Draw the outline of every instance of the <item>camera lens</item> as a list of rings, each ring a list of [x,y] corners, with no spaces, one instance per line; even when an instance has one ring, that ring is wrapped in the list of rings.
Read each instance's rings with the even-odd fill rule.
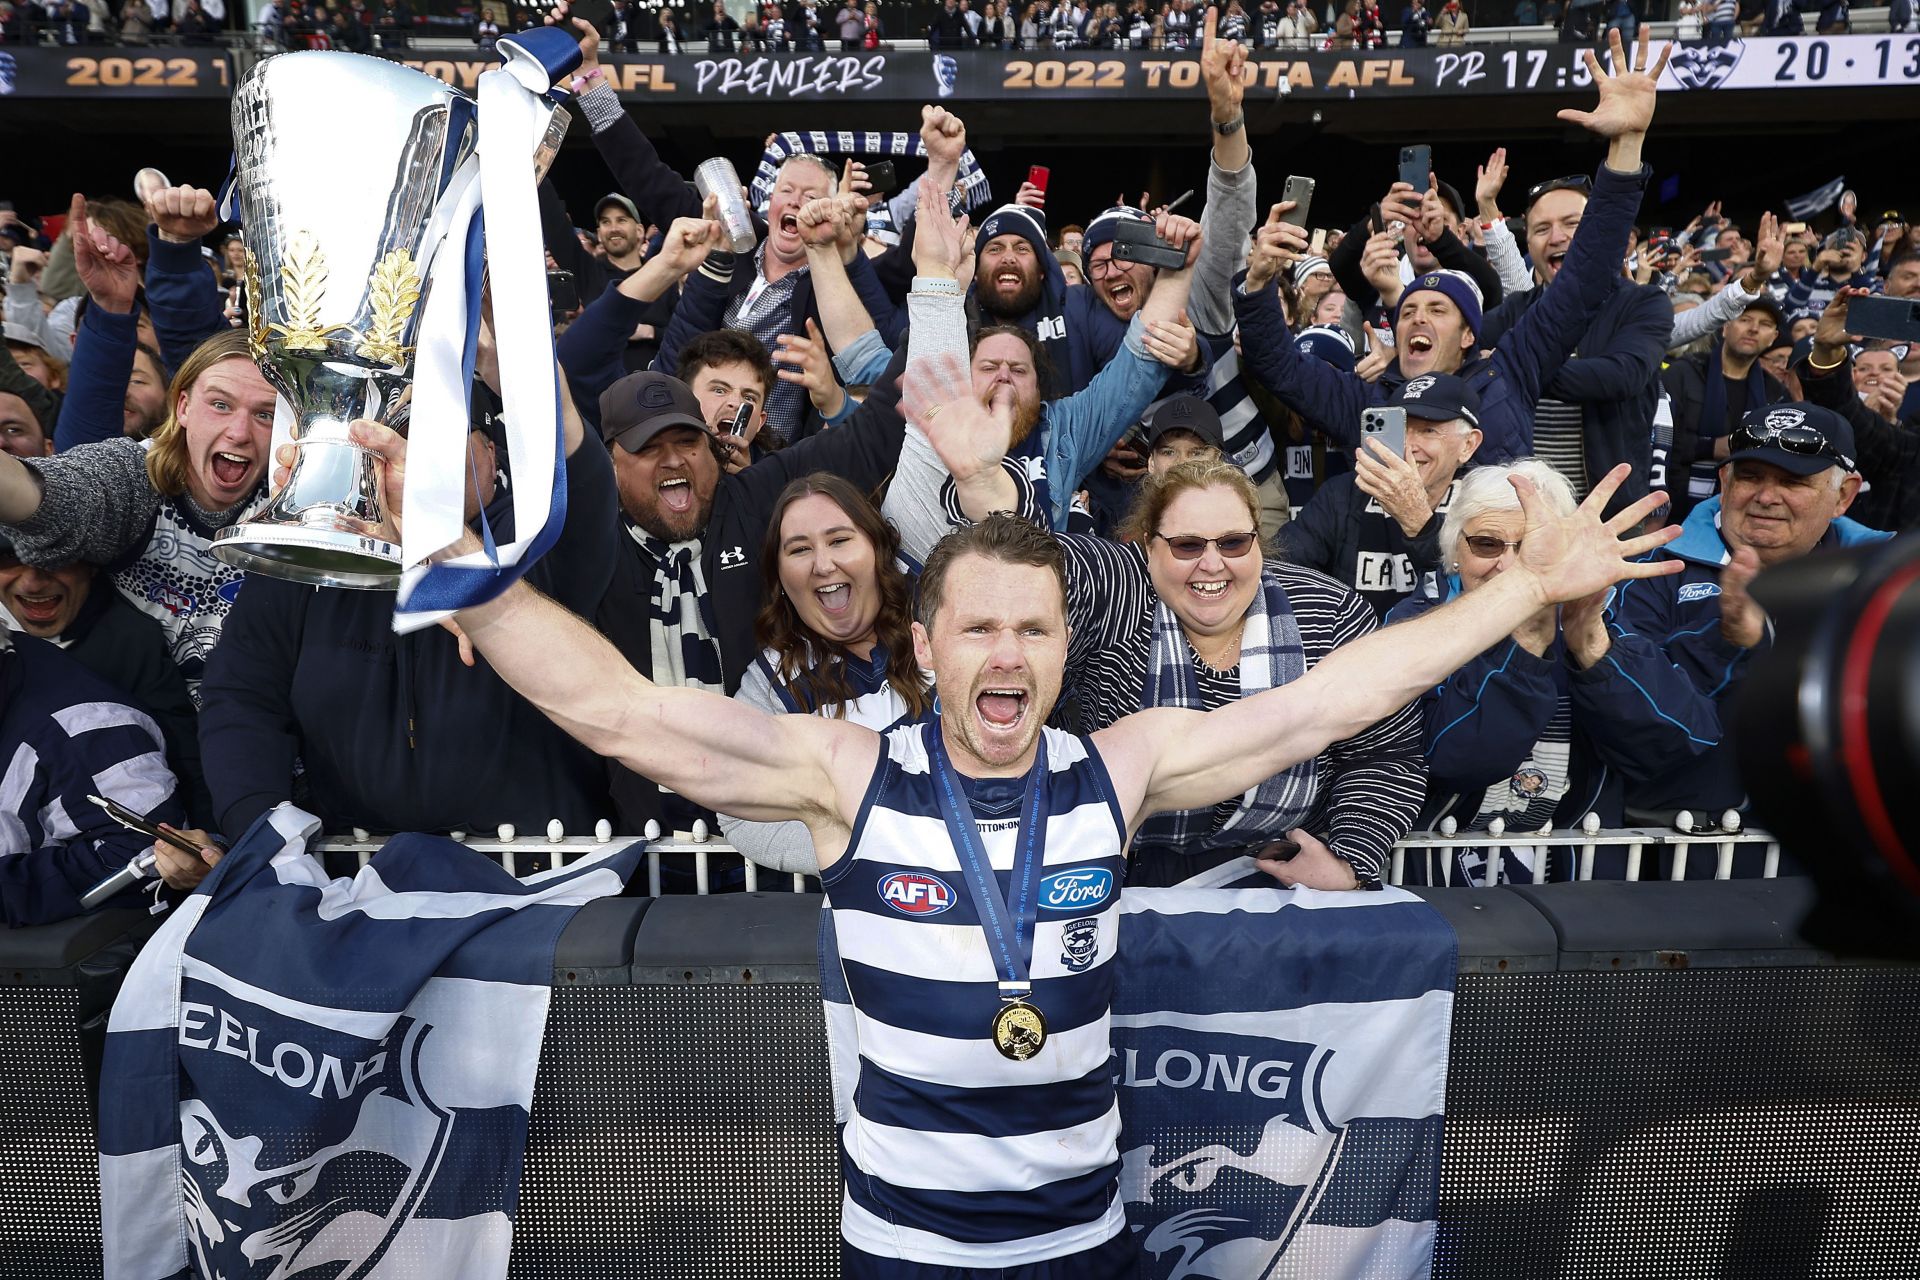
[[[1810,938],[1835,950],[1920,957],[1920,729],[1920,534],[1891,542],[1799,557],[1756,578],[1752,594],[1775,623],[1773,647],[1755,661],[1733,714],[1744,785],[1765,825],[1821,884],[1820,905],[1806,926]]]

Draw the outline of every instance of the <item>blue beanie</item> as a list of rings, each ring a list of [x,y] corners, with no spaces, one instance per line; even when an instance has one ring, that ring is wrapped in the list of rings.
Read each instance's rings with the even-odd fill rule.
[[[1098,245],[1111,242],[1115,237],[1116,226],[1122,221],[1152,221],[1145,212],[1135,207],[1121,205],[1110,208],[1097,215],[1084,230],[1082,252],[1084,257],[1090,258],[1093,249]]]
[[[1314,325],[1300,331],[1294,338],[1294,346],[1301,354],[1319,359],[1343,372],[1351,373],[1355,367],[1356,356],[1352,339],[1342,327],[1335,325]]]
[[[1032,246],[1036,255],[1044,261],[1049,254],[1044,216],[1037,210],[1018,204],[1008,204],[998,208],[981,223],[975,243],[977,256],[991,240],[1004,235],[1016,235],[1028,241]]]
[[[1403,293],[1395,309],[1396,325],[1400,310],[1415,293],[1426,291],[1439,292],[1452,301],[1460,311],[1468,328],[1472,330],[1477,338],[1482,326],[1482,303],[1479,288],[1469,276],[1457,270],[1443,269],[1416,276]]]

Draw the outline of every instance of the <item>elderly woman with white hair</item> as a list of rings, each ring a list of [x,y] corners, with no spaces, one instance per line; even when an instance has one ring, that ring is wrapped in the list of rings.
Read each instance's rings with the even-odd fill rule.
[[[1621,822],[1625,779],[1640,777],[1666,749],[1675,718],[1688,712],[1655,703],[1660,655],[1645,639],[1611,630],[1604,619],[1610,591],[1556,608],[1549,606],[1423,697],[1421,708],[1429,775],[1427,799],[1418,826],[1430,828],[1451,815],[1461,831],[1484,830],[1497,817],[1514,833],[1575,825],[1589,811],[1610,827]],[[1554,515],[1570,514],[1576,504],[1567,480],[1541,460],[1525,458],[1471,471],[1460,477],[1439,535],[1443,572],[1390,612],[1388,625],[1406,620],[1491,580],[1515,561],[1527,524],[1511,478],[1526,476]],[[1505,851],[1496,865],[1480,849],[1458,848],[1435,878],[1448,883],[1535,882],[1573,877],[1571,852],[1543,847]],[[1409,864],[1406,878],[1415,884],[1428,878],[1427,867]],[[1708,725],[1689,735],[1709,742]],[[1603,858],[1595,874],[1611,871]]]

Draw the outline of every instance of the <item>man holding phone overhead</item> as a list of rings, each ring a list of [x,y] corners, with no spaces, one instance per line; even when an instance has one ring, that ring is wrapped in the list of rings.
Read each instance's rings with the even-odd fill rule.
[[[1235,303],[1242,327],[1242,350],[1255,375],[1283,402],[1344,449],[1359,448],[1361,409],[1385,401],[1411,380],[1433,373],[1456,374],[1480,396],[1479,428],[1485,437],[1475,460],[1503,460],[1535,451],[1534,407],[1552,376],[1575,350],[1597,312],[1616,287],[1628,237],[1649,172],[1640,153],[1654,111],[1657,79],[1665,67],[1668,52],[1649,58],[1649,34],[1644,27],[1630,67],[1619,33],[1612,33],[1612,73],[1587,54],[1600,99],[1592,111],[1565,110],[1558,114],[1609,141],[1608,157],[1595,175],[1584,219],[1551,278],[1495,351],[1488,353],[1479,335],[1483,324],[1479,293],[1468,278],[1443,270],[1420,275],[1400,297],[1395,320],[1396,357],[1376,384],[1304,355],[1295,348],[1272,284],[1278,271],[1299,257],[1308,242],[1304,231],[1284,223],[1277,208],[1257,233],[1259,246]],[[1636,478],[1644,490],[1644,468]]]

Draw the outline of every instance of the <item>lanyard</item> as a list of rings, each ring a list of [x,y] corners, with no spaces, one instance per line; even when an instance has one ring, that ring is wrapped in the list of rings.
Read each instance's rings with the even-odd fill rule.
[[[995,956],[1001,994],[1006,999],[1021,999],[1031,992],[1030,967],[1033,928],[1037,920],[1038,872],[1044,860],[1045,831],[1049,810],[1049,768],[1044,730],[1038,742],[1035,762],[1028,776],[1012,876],[1012,903],[1005,897],[979,839],[970,806],[962,804],[959,786],[944,746],[941,724],[936,716],[924,728],[931,773],[944,818],[974,904]]]

